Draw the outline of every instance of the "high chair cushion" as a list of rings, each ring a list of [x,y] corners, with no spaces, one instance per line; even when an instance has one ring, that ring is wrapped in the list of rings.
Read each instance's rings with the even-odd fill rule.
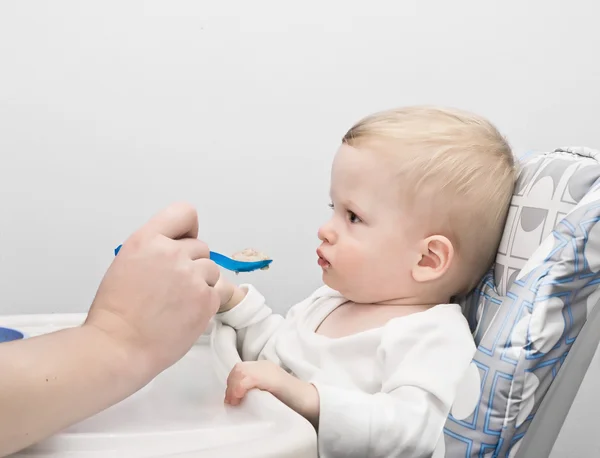
[[[522,159],[521,169],[495,264],[475,289],[462,302],[478,348],[472,364],[472,371],[476,376],[476,382],[471,379],[462,387],[446,424],[445,433],[446,458],[497,457],[514,457],[523,438],[544,396],[555,377],[592,308],[600,300],[600,225],[596,224],[600,217],[600,152],[584,147],[568,147]]]

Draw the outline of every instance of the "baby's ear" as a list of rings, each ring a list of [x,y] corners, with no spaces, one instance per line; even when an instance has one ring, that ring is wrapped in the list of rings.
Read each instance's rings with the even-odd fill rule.
[[[450,240],[446,237],[439,235],[435,235],[422,240],[419,247],[421,257],[419,261],[413,268],[412,274],[415,281],[422,282],[434,281],[443,276],[449,268],[454,258],[454,249]]]

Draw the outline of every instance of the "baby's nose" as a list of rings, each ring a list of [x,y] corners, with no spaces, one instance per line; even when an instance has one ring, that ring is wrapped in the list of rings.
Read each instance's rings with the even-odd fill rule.
[[[318,233],[318,237],[322,242],[326,242],[330,244],[334,244],[336,239],[334,228],[330,220],[329,222],[320,227]]]

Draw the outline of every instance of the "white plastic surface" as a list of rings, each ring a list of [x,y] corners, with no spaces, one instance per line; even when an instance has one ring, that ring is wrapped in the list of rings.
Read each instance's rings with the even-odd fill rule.
[[[120,403],[18,454],[13,458],[117,458],[167,457],[188,458],[196,457],[217,458],[231,457],[262,458],[313,458],[317,456],[316,433],[308,422],[267,393],[253,389],[239,407],[224,406],[225,380],[230,370],[239,359],[236,349],[234,330],[213,322],[206,333],[183,359],[162,373],[144,388]],[[29,337],[80,324],[85,316],[78,314],[63,315],[40,315],[0,316],[0,325],[17,329]]]

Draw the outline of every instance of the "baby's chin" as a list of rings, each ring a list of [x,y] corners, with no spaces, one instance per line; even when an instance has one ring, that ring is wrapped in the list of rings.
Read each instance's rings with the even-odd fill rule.
[[[343,282],[341,282],[327,270],[325,269],[322,274],[322,280],[325,285],[329,287],[338,292],[346,297],[345,290]]]
[[[404,303],[408,304],[412,302],[402,295],[401,292],[393,291],[394,294],[382,294],[382,289],[377,289],[357,288],[353,285],[359,285],[360,282],[343,280],[337,277],[330,272],[324,271],[322,275],[323,283],[327,286],[340,293],[346,299],[351,302],[358,304],[385,304]]]
[[[340,293],[346,300],[359,304],[364,304],[375,303],[376,299],[375,295],[367,294],[361,294],[353,288],[347,286],[352,283],[341,281],[325,271],[322,276],[323,282],[325,285]]]

